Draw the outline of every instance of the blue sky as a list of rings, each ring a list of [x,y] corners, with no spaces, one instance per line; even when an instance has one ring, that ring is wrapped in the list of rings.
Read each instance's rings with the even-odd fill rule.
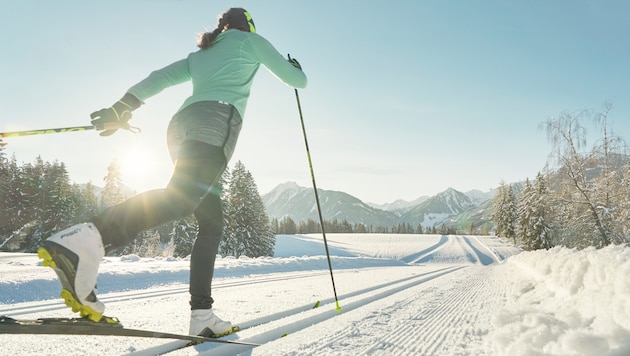
[[[607,101],[613,104],[609,120],[615,132],[630,141],[630,124],[630,1],[545,1],[331,1],[227,1],[157,0],[63,1],[0,1],[1,59],[0,103],[3,110],[0,131],[38,129],[89,124],[89,114],[118,100],[131,86],[152,72],[195,51],[196,34],[215,27],[217,16],[230,6],[243,6],[251,12],[259,33],[271,41],[278,50],[299,59],[310,81],[300,95],[318,187],[346,192],[368,202],[383,203],[435,194],[450,187],[463,191],[495,189],[501,181],[510,182],[531,178],[544,168],[551,148],[538,124],[561,113],[587,109],[600,110]],[[11,138],[5,152],[23,162],[32,162],[40,154],[44,160],[65,162],[74,182],[101,185],[108,165],[117,157],[125,172],[125,182],[138,191],[165,186],[173,169],[164,142],[168,121],[191,90],[189,83],[163,91],[134,113],[133,124],[142,128],[141,135],[122,131],[106,139],[90,132]],[[262,194],[289,180],[309,188],[311,181],[293,90],[261,68],[254,84],[242,131],[231,166],[239,159],[252,174]],[[595,136],[596,127],[587,126]]]

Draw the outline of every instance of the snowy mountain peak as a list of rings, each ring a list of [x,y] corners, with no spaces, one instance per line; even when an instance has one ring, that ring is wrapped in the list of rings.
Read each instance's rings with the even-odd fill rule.
[[[318,189],[322,213],[325,219],[347,220],[353,223],[369,223],[379,226],[390,226],[396,219],[396,214],[371,207],[355,197],[343,192]],[[318,216],[313,189],[301,187],[295,183],[289,182],[278,186],[262,197],[268,215],[271,219],[289,217],[295,221],[304,221],[308,219],[317,220]]]
[[[277,186],[271,191],[265,195],[265,199],[269,201],[274,201],[291,199],[298,195],[302,192],[307,188],[300,187],[297,183],[293,182],[286,182]]]
[[[463,193],[456,190],[452,188],[448,188],[448,189],[438,194],[432,199],[437,201],[442,204],[446,204],[450,213],[455,214],[461,213],[474,205],[469,197]]]
[[[401,199],[399,199],[391,203],[382,204],[378,204],[372,203],[367,202],[367,204],[375,208],[387,211],[400,211],[404,212],[421,203],[429,198],[428,196],[422,196],[412,201],[408,201]]]

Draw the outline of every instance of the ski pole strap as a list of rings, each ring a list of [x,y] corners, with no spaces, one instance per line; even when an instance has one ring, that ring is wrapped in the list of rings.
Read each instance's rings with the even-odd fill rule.
[[[123,128],[135,134],[141,133],[141,129],[138,127],[132,126],[127,124],[127,127]]]

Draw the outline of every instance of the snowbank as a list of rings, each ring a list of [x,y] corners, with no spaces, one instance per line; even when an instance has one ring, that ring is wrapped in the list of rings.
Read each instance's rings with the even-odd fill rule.
[[[493,322],[496,328],[492,336],[495,348],[502,355],[630,355],[630,248],[625,246],[611,246],[598,250],[591,248],[580,251],[559,247],[546,251],[525,252],[511,257],[500,268],[512,269],[505,276],[514,276],[511,288],[508,292],[506,306],[495,315]]]

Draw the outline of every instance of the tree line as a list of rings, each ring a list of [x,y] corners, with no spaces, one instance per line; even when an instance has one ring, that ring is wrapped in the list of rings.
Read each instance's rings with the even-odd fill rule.
[[[443,224],[440,226],[424,227],[420,224],[413,226],[409,223],[401,223],[390,226],[392,227],[382,226],[375,226],[370,224],[356,223],[349,223],[346,219],[340,220],[336,219],[328,220],[324,219],[325,232],[330,233],[355,233],[398,234],[453,234],[457,233],[456,227]],[[302,234],[321,233],[322,231],[320,223],[312,219],[296,222],[291,217],[285,217],[281,219],[275,218],[271,220],[271,228],[274,233],[279,234]]]
[[[497,235],[511,238],[528,250],[548,248],[559,245],[580,248],[592,246],[599,248],[612,244],[628,243],[630,236],[630,162],[624,141],[611,130],[608,121],[610,105],[606,105],[604,111],[600,113],[585,111],[574,113],[564,113],[545,122],[542,127],[553,147],[551,158],[558,168],[553,172],[539,173],[533,182],[526,180],[523,186],[501,184],[495,199],[492,217]],[[584,121],[589,119],[594,121],[599,129],[600,138],[588,149]]]
[[[102,190],[91,183],[80,185],[72,183],[64,162],[47,162],[38,156],[33,163],[18,164],[15,155],[7,158],[4,147],[0,147],[0,251],[35,252],[44,240],[56,232],[74,224],[85,222],[109,206],[124,201],[131,192],[125,187],[118,162],[114,159],[107,169]],[[273,255],[275,237],[272,233],[266,212],[252,175],[241,162],[237,162],[232,170],[227,168],[220,185],[223,202],[225,229],[219,252],[223,255],[259,257]],[[190,254],[196,235],[197,227],[195,218],[191,216],[141,233],[128,246],[112,252],[112,254],[134,254],[153,257],[164,255],[182,257]]]

